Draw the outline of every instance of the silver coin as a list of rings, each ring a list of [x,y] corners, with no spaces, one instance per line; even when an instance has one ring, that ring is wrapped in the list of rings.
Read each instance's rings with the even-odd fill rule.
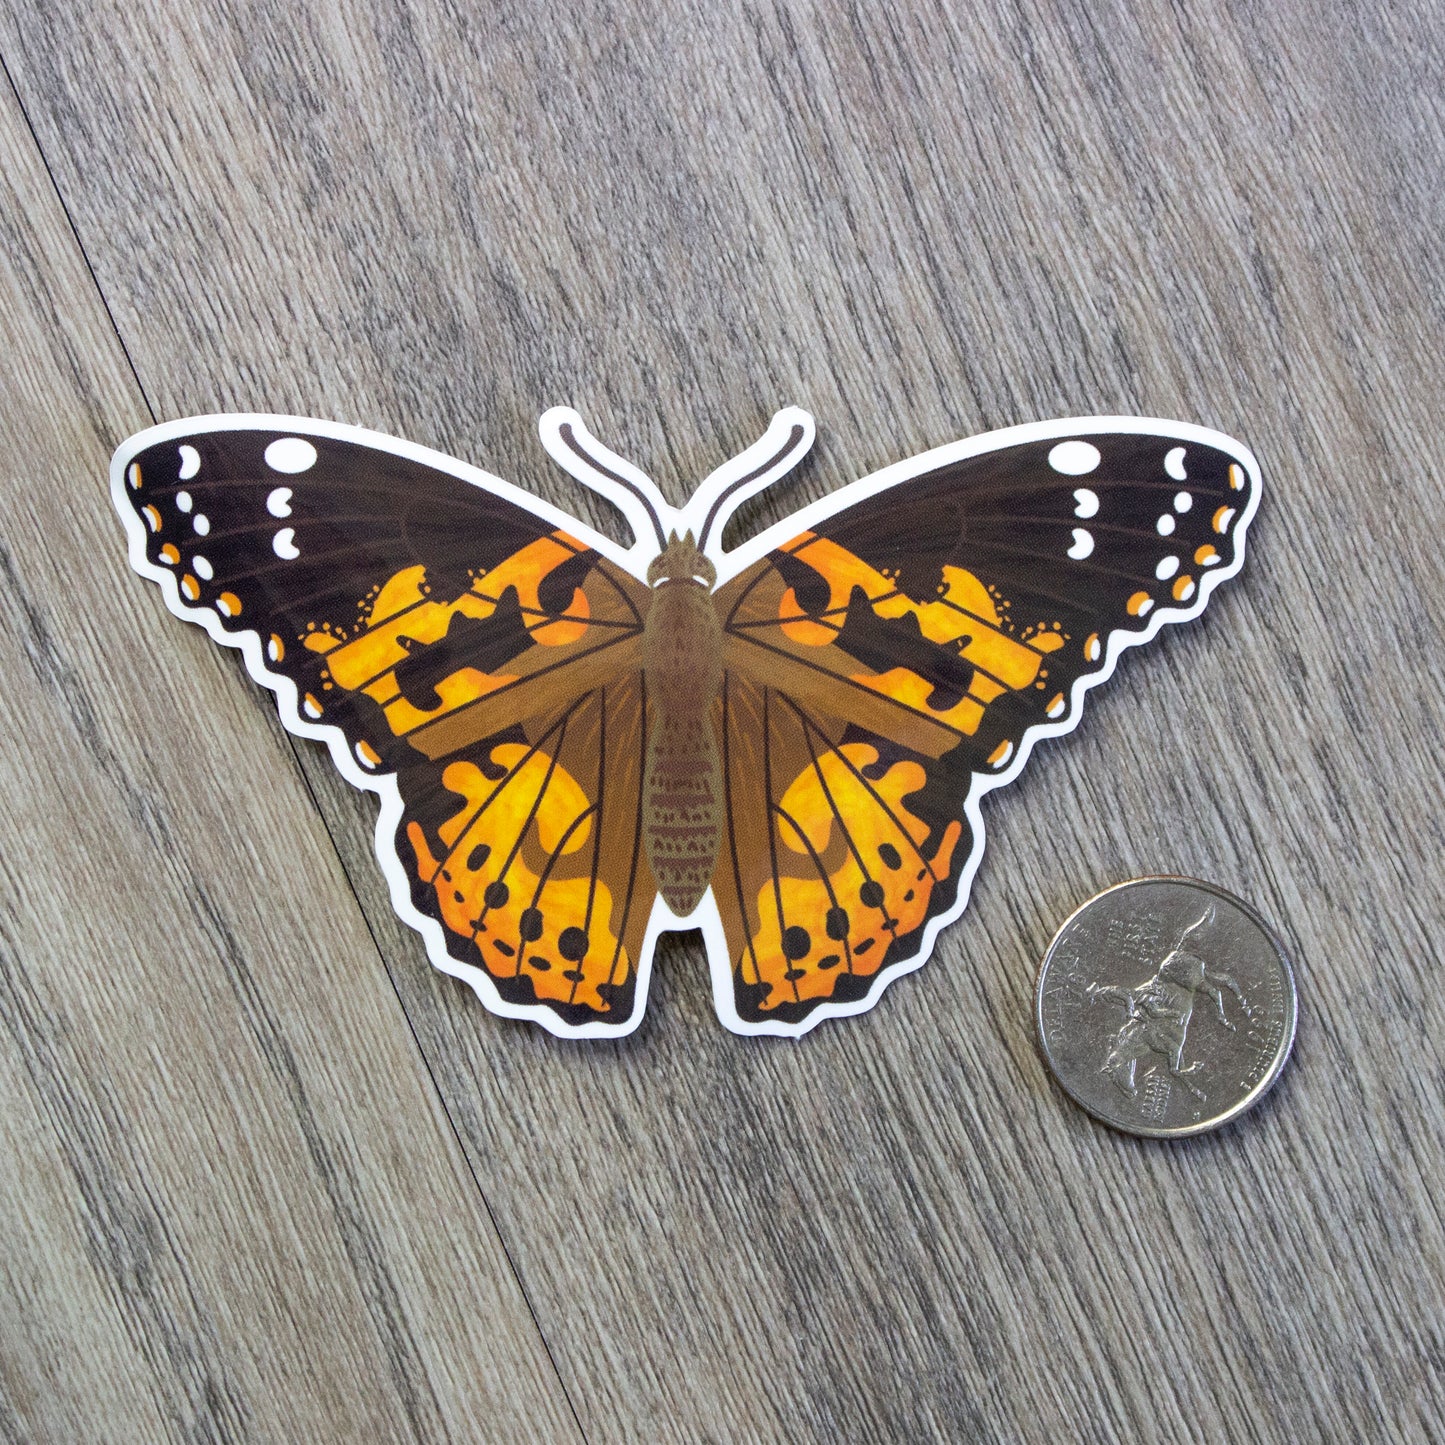
[[[1065,1091],[1094,1117],[1119,1130],[1150,1137],[1180,1137],[1219,1127],[1256,1103],[1274,1083],[1288,1057],[1296,1030],[1296,985],[1288,960],[1266,924],[1246,903],[1213,885],[1179,877],[1137,878],[1104,891],[1079,908],[1060,928],[1044,958],[1036,991],[1036,1022],[1045,1059]]]

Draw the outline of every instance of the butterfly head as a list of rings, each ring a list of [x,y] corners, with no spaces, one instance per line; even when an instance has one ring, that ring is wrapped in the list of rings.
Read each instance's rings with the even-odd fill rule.
[[[647,573],[647,582],[654,587],[667,582],[699,582],[711,590],[718,578],[713,564],[698,547],[691,531],[680,537],[675,530],[669,537],[663,551],[652,561]]]

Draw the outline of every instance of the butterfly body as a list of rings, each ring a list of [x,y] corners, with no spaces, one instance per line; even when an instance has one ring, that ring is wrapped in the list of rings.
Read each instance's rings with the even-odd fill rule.
[[[636,537],[624,547],[522,490],[437,452],[354,427],[294,417],[236,414],[165,423],[117,450],[110,482],[137,571],[160,584],[169,609],[242,653],[251,676],[274,692],[289,731],[324,743],[345,778],[381,798],[375,847],[397,914],[424,936],[433,963],[467,982],[493,1011],[572,1037],[620,1037],[641,1022],[657,938],[670,928],[701,928],[719,1017],[738,1033],[801,1035],[822,1020],[866,1011],[893,980],[925,963],[940,931],[962,912],[983,847],[982,796],[1016,777],[1039,738],[1067,733],[1124,651],[1199,613],[1218,583],[1238,572],[1261,485],[1253,456],[1228,436],[1182,423],[1116,416],[1037,423],[951,444],[871,474],[729,550],[719,541],[731,510],[794,466],[813,441],[811,417],[781,411],[764,437],[705,479],[685,508],[672,509],[642,472],[591,439],[574,411],[556,408],[541,419],[551,457],[622,510]]]
[[[712,564],[697,549],[690,534],[683,540],[675,536],[647,573],[653,589],[642,636],[643,672],[653,714],[646,755],[643,830],[646,856],[663,899],[678,918],[692,915],[711,883],[722,834],[722,776],[711,712],[722,682],[722,630],[711,593],[716,574]]]

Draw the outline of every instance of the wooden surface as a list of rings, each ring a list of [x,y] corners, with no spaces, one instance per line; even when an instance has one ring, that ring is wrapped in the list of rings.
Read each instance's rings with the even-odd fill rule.
[[[4,493],[0,654],[12,721],[0,764],[0,1440],[1424,1440],[1445,1430],[1442,887],[1441,654],[1442,25],[1432,6],[959,6],[395,6],[7,3],[0,23]],[[756,523],[894,459],[982,429],[1073,412],[1140,411],[1218,426],[1257,449],[1268,484],[1246,571],[1200,621],[1128,659],[1073,739],[1041,749],[1022,780],[986,807],[992,836],[968,913],[872,1013],[791,1042],[739,1040],[715,1023],[699,947],[664,947],[645,1025],[622,1044],[570,1044],[488,1015],[392,916],[369,845],[374,808],[278,726],[269,697],[127,569],[104,478],[110,450],[149,420],[223,409],[293,411],[365,424],[461,455],[603,523],[586,496],[545,462],[534,418],[553,402],[575,403],[601,438],[650,469],[675,501],[788,401],[816,412],[821,442],[805,474],[751,512]],[[1036,960],[1064,914],[1110,881],[1166,870],[1217,880],[1272,918],[1296,959],[1303,1009],[1295,1061],[1266,1105],[1217,1135],[1169,1145],[1124,1139],[1090,1123],[1049,1082],[1029,1016]]]

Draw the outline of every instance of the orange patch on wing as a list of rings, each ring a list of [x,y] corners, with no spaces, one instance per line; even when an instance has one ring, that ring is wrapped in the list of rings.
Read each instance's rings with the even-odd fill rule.
[[[563,646],[578,641],[586,634],[590,610],[590,604],[585,594],[578,588],[565,616],[530,626],[530,635],[535,642],[545,646]]]
[[[594,825],[590,800],[574,778],[549,756],[517,742],[493,746],[489,761],[506,773],[493,781],[471,762],[455,761],[444,770],[442,784],[463,801],[459,810],[437,830],[446,852],[438,859],[418,822],[407,824],[407,835],[416,856],[418,876],[434,887],[441,916],[453,934],[472,938],[486,971],[497,977],[527,976],[539,1000],[578,1003],[603,1013],[610,1008],[598,985],[625,982],[633,964],[610,929],[614,901],[606,884],[589,876],[560,876],[559,863],[588,846]]]
[[[966,696],[955,706],[941,712],[929,708],[928,700],[934,690],[934,684],[910,670],[899,667],[880,675],[860,674],[854,676],[853,680],[889,698],[915,710],[929,714],[945,725],[970,735],[975,732],[983,716],[985,705],[992,697]],[[1002,690],[995,685],[993,696],[997,696]],[[981,680],[975,673],[974,684]],[[987,691],[987,679],[981,679],[984,683]]]
[[[502,598],[514,588],[531,640],[544,646],[561,646],[580,640],[589,629],[590,605],[579,587],[562,615],[547,614],[542,608],[539,590],[547,577],[580,550],[582,545],[559,530],[522,548],[491,571],[476,578],[465,593],[451,601],[435,600],[422,565],[407,567],[390,576],[363,610],[356,634],[342,637],[325,629],[312,630],[303,638],[308,649],[326,654],[329,675],[338,686],[350,691],[362,690],[382,707],[394,735],[404,735],[518,680],[507,673],[492,674],[463,665],[434,685],[440,706],[426,711],[403,698],[395,671],[414,651],[444,640],[456,616],[481,621],[493,616]]]
[[[560,530],[521,549],[477,581],[473,588],[496,602],[510,588],[516,589],[521,607],[535,641],[548,646],[561,646],[577,641],[586,633],[590,611],[587,598],[580,588],[576,589],[565,613],[556,618],[549,618],[542,607],[539,593],[542,582],[558,567],[584,549],[580,542]]]
[[[930,827],[908,810],[905,800],[927,784],[925,769],[913,761],[897,761],[877,780],[861,776],[880,757],[876,748],[866,743],[846,743],[800,774],[782,796],[777,824],[782,877],[761,887],[756,901],[761,926],[740,960],[745,982],[769,986],[763,1010],[789,1002],[830,997],[840,976],[850,973],[868,976],[878,972],[894,938],[911,933],[925,921],[934,886],[947,877],[963,825],[951,821],[930,853]],[[837,824],[838,814],[847,821],[848,834]]]
[[[835,642],[854,590],[861,588],[877,616],[890,621],[913,616],[923,637],[940,646],[953,647],[975,670],[968,696],[943,713],[927,706],[934,686],[908,668],[896,668],[880,675],[860,674],[852,679],[966,734],[975,733],[987,705],[1005,692],[1030,686],[1038,676],[1043,656],[1063,645],[1061,633],[1045,627],[1020,640],[1007,634],[994,596],[976,576],[959,566],[943,566],[936,600],[920,603],[899,590],[895,581],[838,544],[806,532],[784,547],[824,578],[830,590],[827,605],[816,619],[804,614],[791,587],[784,593],[779,605],[779,625],[786,636],[797,643],[816,646]]]
[[[790,639],[801,644],[811,646],[824,646],[836,640],[840,624],[831,625],[817,620],[804,613],[793,588],[788,587],[779,602],[779,622],[782,632]]]

